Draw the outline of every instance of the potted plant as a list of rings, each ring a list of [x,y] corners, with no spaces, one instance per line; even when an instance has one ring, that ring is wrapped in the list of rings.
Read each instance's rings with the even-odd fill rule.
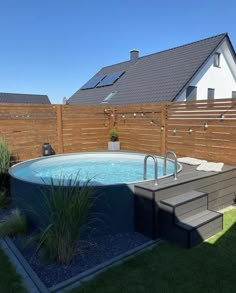
[[[118,140],[118,133],[116,129],[110,129],[109,131],[110,141],[108,143],[108,150],[113,151],[119,151],[120,149],[120,142]]]
[[[113,141],[113,142],[118,140],[118,131],[117,133],[116,129],[110,129],[109,132],[110,140]]]

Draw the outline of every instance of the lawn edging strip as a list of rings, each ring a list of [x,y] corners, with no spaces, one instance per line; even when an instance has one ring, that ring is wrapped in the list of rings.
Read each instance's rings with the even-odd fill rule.
[[[49,291],[41,281],[34,271],[32,269],[21,253],[11,240],[10,238],[6,237],[2,239],[0,243],[2,248],[5,253],[9,258],[10,261],[15,268],[18,274],[20,274],[23,280],[23,282],[25,286],[29,291],[29,292],[36,293],[48,293]]]
[[[78,287],[82,284],[81,283],[89,280],[93,278],[98,274],[105,271],[110,268],[120,264],[132,257],[133,257],[139,253],[151,248],[155,246],[160,240],[160,239],[156,240],[151,240],[146,243],[139,246],[119,255],[94,267],[94,268],[90,269],[71,278],[54,286],[50,288],[49,289],[50,292],[57,293],[63,293],[65,289],[66,290],[70,290]]]
[[[112,267],[122,263],[128,259],[132,257],[145,250],[150,249],[158,243],[160,239],[155,240],[151,240],[135,248],[129,250],[115,257],[77,275],[69,279],[55,285],[49,288],[47,288],[34,271],[16,246],[10,238],[7,237],[1,240],[0,241],[1,246],[5,253],[9,258],[10,262],[12,263],[16,270],[21,276],[23,280],[25,286],[30,292],[35,293],[46,293],[50,292],[55,293],[61,293],[65,290],[69,290],[80,286],[82,282],[87,281],[93,278],[98,274]]]

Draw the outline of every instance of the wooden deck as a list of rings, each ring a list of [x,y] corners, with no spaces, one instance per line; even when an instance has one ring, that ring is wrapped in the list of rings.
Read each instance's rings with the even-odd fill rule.
[[[193,166],[185,164],[182,164],[183,168],[178,174],[178,179],[174,180],[173,176],[167,177],[159,180],[158,185],[159,186],[155,186],[153,180],[135,185],[144,189],[155,191],[157,191],[187,183],[191,182],[196,180],[209,178],[209,177],[218,175],[235,170],[236,170],[236,166],[230,166],[224,165],[222,172],[216,172],[198,171],[196,170],[197,166]]]
[[[181,172],[178,173],[178,178],[176,181],[172,176],[165,178],[159,180],[159,184],[156,186],[153,181],[144,182],[136,185],[135,188],[136,193],[140,193],[140,190],[143,194],[154,193],[155,201],[159,202],[161,200],[165,199],[193,190],[195,190],[208,193],[208,205],[210,209],[217,210],[226,207],[230,205],[234,202],[236,195],[236,166],[224,166],[222,172],[213,172],[197,171],[196,166],[192,166],[184,164],[182,164],[183,168]]]
[[[197,217],[197,221],[201,220],[200,212],[204,213],[208,212],[214,216],[214,212],[231,205],[235,202],[236,192],[236,167],[225,165],[222,172],[211,172],[197,171],[195,166],[190,166],[182,163],[184,169],[179,173],[177,181],[172,177],[160,179],[158,186],[154,185],[154,180],[135,185],[135,214],[136,230],[153,238],[163,236],[168,239],[185,243],[184,246],[187,246],[185,238],[188,237],[176,228],[176,224],[173,224],[174,218],[176,221],[177,211],[173,208],[168,211],[167,202],[174,202],[178,199],[185,198],[181,205],[181,214],[187,218],[192,216]],[[195,236],[199,241],[204,239],[213,231],[219,231],[222,222],[220,218],[214,223],[203,222],[201,228],[199,225],[199,230]],[[196,192],[205,194],[207,198],[201,204],[199,200],[191,198],[191,194],[198,193]],[[186,205],[184,201],[188,202]],[[190,193],[189,199],[187,198]]]

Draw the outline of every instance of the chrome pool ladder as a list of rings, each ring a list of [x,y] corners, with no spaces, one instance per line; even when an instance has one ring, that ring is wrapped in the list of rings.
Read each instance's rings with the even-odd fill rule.
[[[157,159],[154,155],[148,154],[147,154],[144,159],[144,180],[148,179],[147,178],[147,162],[148,158],[152,158],[154,162],[154,180],[155,178],[154,184],[157,185],[158,185],[158,163]]]
[[[177,177],[177,157],[174,151],[168,150],[167,150],[165,154],[164,161],[164,165],[163,174],[165,177],[166,173],[166,168],[167,162],[167,158],[169,154],[173,156],[174,158],[174,171],[173,176],[174,174],[174,180],[175,180],[179,179]]]

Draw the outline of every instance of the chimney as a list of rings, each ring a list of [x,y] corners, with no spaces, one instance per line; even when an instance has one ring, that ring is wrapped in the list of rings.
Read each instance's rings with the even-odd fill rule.
[[[66,97],[63,97],[63,104],[66,105],[68,101]]]
[[[139,51],[136,49],[132,49],[130,52],[130,58],[131,64],[135,64],[137,61],[139,57]]]

